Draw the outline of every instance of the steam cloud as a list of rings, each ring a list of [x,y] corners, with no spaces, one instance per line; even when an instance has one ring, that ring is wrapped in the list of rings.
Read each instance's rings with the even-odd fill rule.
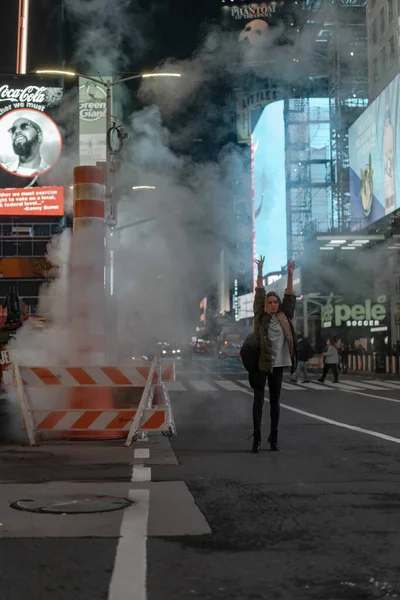
[[[108,243],[114,250],[115,270],[113,296],[107,311],[114,317],[108,319],[107,339],[111,354],[123,362],[133,353],[147,353],[156,340],[188,340],[198,321],[198,301],[217,284],[218,271],[217,258],[220,248],[233,246],[235,240],[232,205],[233,185],[245,189],[248,178],[246,153],[228,144],[215,160],[197,162],[182,153],[182,148],[193,141],[194,134],[213,125],[217,139],[234,130],[234,123],[225,121],[229,105],[211,98],[208,85],[228,76],[233,87],[237,77],[247,73],[293,81],[308,73],[311,54],[310,35],[293,30],[291,46],[273,45],[280,33],[279,27],[273,35],[263,64],[252,64],[249,51],[238,50],[237,34],[223,33],[219,27],[211,27],[205,33],[199,48],[189,60],[180,61],[170,58],[160,65],[159,70],[181,72],[181,79],[148,79],[141,85],[138,96],[146,106],[130,116],[130,136],[126,144],[119,183],[118,226],[109,236]],[[150,28],[136,4],[128,0],[113,3],[108,0],[66,0],[66,7],[76,26],[76,58],[86,72],[112,75],[124,69],[133,56],[143,56],[150,44],[145,35]],[[26,364],[71,362],[68,301],[68,265],[70,249],[70,234],[66,232],[49,246],[49,259],[59,267],[59,278],[41,291],[39,312],[50,320],[43,333],[26,326],[19,333],[11,347]],[[131,192],[132,185],[153,185],[156,189],[151,191]],[[191,116],[191,105],[195,98],[203,102],[203,109]],[[185,113],[184,126],[173,117]],[[174,129],[168,129],[164,122],[170,118],[174,123]],[[82,291],[92,302],[90,290]]]

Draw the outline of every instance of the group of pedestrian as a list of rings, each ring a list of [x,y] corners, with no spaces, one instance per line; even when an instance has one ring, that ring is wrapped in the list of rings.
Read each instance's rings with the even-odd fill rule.
[[[276,292],[266,293],[263,280],[263,269],[265,256],[256,261],[258,271],[254,302],[254,318],[253,333],[246,337],[240,352],[243,363],[249,374],[249,383],[254,392],[253,411],[253,435],[252,453],[258,453],[261,448],[261,428],[266,386],[268,381],[270,410],[270,430],[268,441],[271,451],[279,451],[278,432],[280,413],[280,398],[284,369],[290,368],[293,379],[296,383],[301,375],[303,383],[310,383],[307,368],[307,362],[315,354],[308,338],[297,338],[292,321],[296,304],[296,297],[293,287],[293,275],[295,263],[289,259],[287,267],[287,286],[282,300]],[[334,339],[329,339],[327,348],[323,355],[324,359],[323,373],[318,382],[323,383],[329,371],[333,370],[334,382],[338,383],[338,351]]]

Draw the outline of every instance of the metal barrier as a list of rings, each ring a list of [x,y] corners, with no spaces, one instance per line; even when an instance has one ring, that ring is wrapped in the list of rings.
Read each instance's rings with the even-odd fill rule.
[[[371,373],[395,375],[400,375],[400,357],[396,356],[389,356],[382,353],[373,353],[375,354],[349,355],[348,360],[348,373]]]
[[[138,361],[134,367],[96,367],[58,366],[44,367],[20,366],[14,362],[12,369],[13,374],[11,384],[16,390],[30,444],[35,446],[37,432],[91,432],[95,431],[108,432],[115,431],[127,433],[126,445],[129,446],[134,438],[141,432],[159,431],[177,435],[169,397],[163,382],[175,380],[175,361],[163,361],[155,358],[152,363]],[[37,405],[32,399],[29,392],[30,388],[54,389],[77,388],[104,389],[112,388],[122,389],[139,388],[143,389],[139,403],[125,402],[121,407],[111,406],[85,407],[84,405],[77,407],[69,404],[55,407],[53,402],[43,407],[44,399]],[[4,382],[7,388],[10,384],[9,380]]]

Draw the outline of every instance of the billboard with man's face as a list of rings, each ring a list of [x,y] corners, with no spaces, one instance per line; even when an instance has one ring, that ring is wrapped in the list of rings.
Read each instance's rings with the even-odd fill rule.
[[[58,80],[28,76],[2,76],[0,80],[0,216],[60,216],[64,214],[64,185],[70,185],[72,177],[71,167],[74,161],[67,161],[67,149],[71,159],[74,148],[74,119],[64,100],[65,92]],[[70,93],[69,102],[74,101]]]

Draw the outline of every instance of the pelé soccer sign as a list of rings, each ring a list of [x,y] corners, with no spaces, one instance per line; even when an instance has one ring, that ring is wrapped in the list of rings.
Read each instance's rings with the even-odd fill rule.
[[[387,310],[385,304],[387,301],[387,297],[384,295],[378,297],[375,304],[371,299],[366,299],[363,304],[356,304],[352,305],[344,304],[332,304],[331,298],[326,305],[321,308],[321,323],[324,328],[330,327],[355,326],[378,326],[387,317]]]

